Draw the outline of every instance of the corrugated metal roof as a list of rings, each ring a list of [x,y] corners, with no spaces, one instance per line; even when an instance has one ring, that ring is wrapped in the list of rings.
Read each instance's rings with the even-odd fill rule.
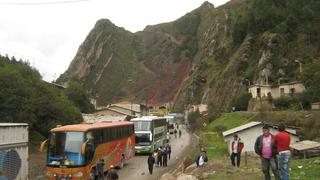
[[[28,126],[28,124],[26,123],[0,123],[1,128],[2,127],[13,126]]]
[[[290,145],[290,147],[296,150],[300,151],[307,150],[311,149],[320,148],[320,143],[318,142],[307,140],[299,142],[298,142],[292,145]]]
[[[124,121],[115,122],[113,121],[105,121],[101,122],[95,123],[90,123],[76,124],[63,126],[52,129],[51,132],[68,131],[84,131],[82,132],[88,131],[94,129],[104,128],[118,126],[133,125],[133,123],[132,122]]]
[[[223,132],[223,135],[224,137],[235,133],[249,128],[256,126],[263,123],[259,122],[252,121],[252,122],[246,124],[229,130]]]
[[[141,116],[143,117],[135,118],[134,118],[129,121],[149,121],[163,119],[166,117],[151,116]]]

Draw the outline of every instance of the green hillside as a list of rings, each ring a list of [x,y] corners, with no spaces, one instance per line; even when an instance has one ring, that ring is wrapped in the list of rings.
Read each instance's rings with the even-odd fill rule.
[[[116,26],[107,19],[99,20],[79,49],[68,70],[58,78],[59,83],[66,84],[73,78],[79,79],[93,96],[98,98],[98,105],[104,105],[122,100],[129,100],[151,104],[159,104],[169,102],[174,102],[174,111],[182,111],[186,105],[203,103],[208,104],[211,112],[224,112],[230,109],[233,97],[246,90],[248,83],[262,83],[275,84],[303,80],[297,60],[305,66],[319,61],[319,55],[320,45],[319,41],[320,25],[319,2],[315,0],[307,0],[303,1],[295,0],[233,0],[222,6],[216,8],[207,1],[198,8],[175,21],[146,27],[143,31],[132,33]]]

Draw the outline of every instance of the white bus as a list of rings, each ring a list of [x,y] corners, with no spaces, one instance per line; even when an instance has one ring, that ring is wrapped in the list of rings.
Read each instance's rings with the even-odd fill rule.
[[[144,116],[139,118],[135,118],[131,120],[134,124],[136,139],[135,152],[138,153],[151,153],[158,148],[162,146],[164,146],[167,141],[167,122],[166,118],[162,117],[152,116]]]
[[[173,116],[169,115],[164,117],[166,118],[168,125],[168,131],[171,135],[172,134],[174,133],[175,125],[174,127],[175,123],[175,116]]]

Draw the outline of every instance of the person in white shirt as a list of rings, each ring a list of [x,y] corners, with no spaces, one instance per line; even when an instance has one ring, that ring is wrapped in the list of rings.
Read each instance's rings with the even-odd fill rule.
[[[208,161],[208,159],[206,155],[206,151],[201,151],[201,154],[197,157],[196,161],[197,167],[203,167]]]

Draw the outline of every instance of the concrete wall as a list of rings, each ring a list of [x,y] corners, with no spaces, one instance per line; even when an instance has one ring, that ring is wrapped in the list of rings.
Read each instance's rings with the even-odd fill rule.
[[[255,85],[250,87],[248,91],[250,92],[253,98],[257,98],[257,90],[259,87],[261,91],[261,97],[267,97],[268,93],[270,92],[273,98],[278,98],[282,96],[287,96],[292,94],[290,89],[294,89],[294,94],[298,94],[302,93],[305,89],[304,85],[301,83],[297,83],[293,84],[285,84],[278,86],[274,86],[260,85],[262,86]]]
[[[295,84],[280,85],[279,88],[279,92],[280,94],[282,88],[284,90],[284,94],[287,95],[291,94],[291,91],[289,90],[294,89],[294,93],[297,94],[302,93],[305,89],[304,85],[301,83],[297,83]]]
[[[320,110],[320,103],[315,103],[311,105],[311,109],[314,110]]]
[[[262,135],[262,125],[258,125],[260,126],[256,126],[237,133],[244,143],[244,148],[242,152],[254,153],[254,145],[257,137],[261,135]],[[225,142],[227,142],[229,147],[228,148],[229,154],[231,154],[231,144],[233,139],[233,135],[230,135],[224,138]],[[291,135],[291,144],[293,144],[300,140],[299,139],[299,138]],[[279,132],[279,131],[273,128],[270,128],[270,132],[274,135]]]

